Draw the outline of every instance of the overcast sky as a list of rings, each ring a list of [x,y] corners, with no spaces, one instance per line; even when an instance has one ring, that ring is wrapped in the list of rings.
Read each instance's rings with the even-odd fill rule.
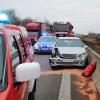
[[[2,10],[10,8],[14,8],[16,11],[17,15],[21,17],[22,18],[30,16],[31,17],[35,19],[42,20],[42,21],[46,19],[47,19],[51,22],[56,21],[60,21],[60,22],[64,21],[65,22],[69,21],[73,24],[74,28],[74,31],[80,33],[86,33],[90,31],[96,32],[100,33],[100,0],[1,0],[0,3],[0,9]]]

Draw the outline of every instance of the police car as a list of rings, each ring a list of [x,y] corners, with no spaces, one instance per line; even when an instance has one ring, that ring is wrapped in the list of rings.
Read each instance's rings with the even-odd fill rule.
[[[34,47],[34,52],[37,53],[51,53],[52,52],[52,48],[53,48],[56,42],[56,36],[41,36],[35,44]]]

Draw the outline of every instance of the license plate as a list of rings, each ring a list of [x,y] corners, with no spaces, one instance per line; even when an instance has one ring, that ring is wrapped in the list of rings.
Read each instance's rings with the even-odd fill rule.
[[[48,50],[48,48],[41,48],[41,50]]]
[[[68,59],[63,59],[63,62],[74,62],[72,60]]]

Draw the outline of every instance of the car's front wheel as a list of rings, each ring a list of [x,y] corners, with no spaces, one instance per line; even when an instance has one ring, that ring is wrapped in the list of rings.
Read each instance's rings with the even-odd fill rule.
[[[89,64],[88,57],[85,61],[85,67]]]
[[[83,69],[86,68],[89,63],[88,61],[88,57],[85,61],[83,66],[82,67]]]

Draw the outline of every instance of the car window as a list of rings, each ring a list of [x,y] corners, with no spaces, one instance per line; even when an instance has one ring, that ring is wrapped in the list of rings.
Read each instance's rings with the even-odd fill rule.
[[[7,85],[7,75],[6,62],[6,58],[5,60],[6,56],[6,52],[5,41],[4,35],[0,35],[0,91],[4,90]]]
[[[14,36],[10,36],[9,39],[9,45],[11,53],[12,65],[13,72],[14,78],[15,81],[15,70],[18,64],[19,65],[21,62],[20,55],[18,47],[16,40]]]
[[[47,36],[49,37],[40,37],[38,41],[39,42],[55,42],[56,41],[56,37],[51,37]]]
[[[56,44],[57,47],[83,47],[83,45],[80,39],[58,39],[57,43]]]
[[[26,58],[26,53],[24,45],[22,38],[20,34],[18,34],[17,33],[16,38],[19,44],[21,49],[21,53],[23,57],[24,61]]]

